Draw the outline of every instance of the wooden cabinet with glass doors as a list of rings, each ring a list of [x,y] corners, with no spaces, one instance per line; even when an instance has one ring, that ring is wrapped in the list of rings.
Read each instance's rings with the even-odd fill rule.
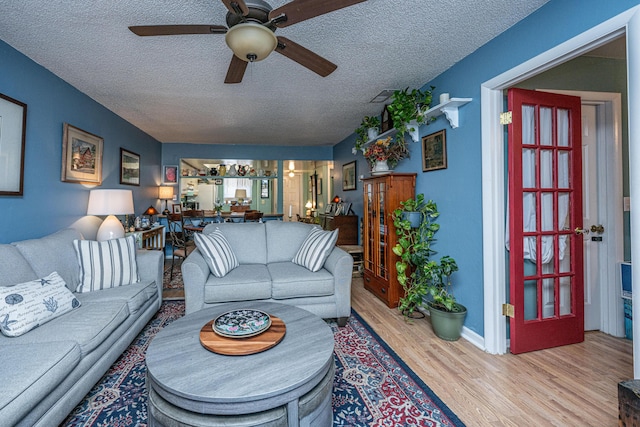
[[[364,254],[364,287],[373,293],[390,307],[398,307],[399,298],[403,295],[402,286],[398,283],[395,265],[397,257],[392,250],[397,240],[392,218],[393,211],[400,206],[400,202],[415,196],[415,190],[416,174],[408,174],[392,173],[387,175],[375,176],[363,179],[364,189],[363,244]]]

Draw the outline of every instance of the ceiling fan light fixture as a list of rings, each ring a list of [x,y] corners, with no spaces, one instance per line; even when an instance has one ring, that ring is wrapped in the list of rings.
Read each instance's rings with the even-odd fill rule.
[[[276,48],[278,41],[273,31],[263,25],[251,22],[237,24],[227,31],[225,38],[227,44],[237,57],[245,61],[250,62],[260,61],[266,58]]]

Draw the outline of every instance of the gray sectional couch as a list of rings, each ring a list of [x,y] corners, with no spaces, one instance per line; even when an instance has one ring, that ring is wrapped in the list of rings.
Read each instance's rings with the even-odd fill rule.
[[[223,277],[214,277],[200,251],[196,248],[181,265],[185,290],[186,314],[191,313],[212,305],[235,301],[260,300],[290,304],[307,310],[323,318],[337,318],[340,325],[345,325],[352,309],[350,304],[353,257],[336,246],[332,250],[323,267],[316,273],[291,262],[314,225],[295,222],[269,221],[264,223],[232,223],[210,224],[202,232],[207,234],[218,228],[228,241],[240,265]]]
[[[91,389],[128,346],[158,310],[162,301],[163,252],[159,251],[137,251],[137,264],[140,281],[131,285],[96,291],[74,294],[81,303],[80,307],[50,321],[18,337],[0,336],[0,376],[2,383],[0,390],[0,426],[56,426],[64,419]],[[79,265],[72,242],[83,237],[77,230],[66,229],[42,238],[0,245],[0,286],[12,285],[42,278],[55,271],[64,279],[69,289],[75,291],[78,281]]]

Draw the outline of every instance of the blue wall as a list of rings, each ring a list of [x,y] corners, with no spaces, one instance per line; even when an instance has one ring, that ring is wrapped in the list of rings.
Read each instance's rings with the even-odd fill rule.
[[[442,129],[446,129],[448,169],[423,173],[420,160],[421,144],[410,144],[411,158],[403,161],[395,169],[399,172],[418,172],[416,191],[437,202],[441,215],[439,219],[441,226],[434,249],[438,250],[438,256],[450,255],[457,260],[461,270],[453,275],[455,295],[459,301],[470,309],[464,325],[480,335],[484,334],[483,314],[482,219],[481,131],[480,91],[482,83],[636,5],[640,1],[552,0],[544,6],[524,20],[518,23],[431,81],[425,82],[423,90],[432,85],[436,87],[433,100],[437,100],[441,92],[448,92],[453,97],[470,97],[474,100],[460,109],[460,127],[452,130],[443,117],[428,125],[420,128],[420,137]],[[336,164],[335,182],[340,182],[341,165],[354,159],[358,160],[358,174],[368,174],[365,161],[361,155],[353,157],[351,150],[354,140],[353,135],[334,147],[334,160]],[[362,215],[362,200],[356,205],[358,214]],[[357,189],[362,189],[360,182]]]
[[[139,215],[151,204],[160,209],[160,202],[157,198],[157,190],[161,177],[161,148],[159,142],[113,113],[0,40],[0,92],[27,104],[27,115],[24,184],[23,196],[0,196],[0,211],[3,219],[0,223],[0,243],[38,237],[72,225],[85,219],[90,187],[61,181],[62,135],[64,122],[89,132],[104,138],[103,168],[103,182],[101,188],[124,188],[133,190],[135,213]],[[120,146],[141,155],[141,186],[128,186],[119,184]]]

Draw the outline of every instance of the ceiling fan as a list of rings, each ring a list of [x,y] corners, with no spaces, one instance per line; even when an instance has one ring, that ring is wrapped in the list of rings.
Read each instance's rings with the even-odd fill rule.
[[[275,36],[274,30],[365,1],[367,0],[295,0],[275,9],[263,0],[221,0],[228,10],[226,17],[227,27],[218,25],[164,25],[132,26],[128,27],[133,33],[139,36],[181,35],[188,34],[226,34],[225,39],[228,45],[234,53],[224,83],[241,83],[248,63],[263,60],[274,50],[323,77],[329,76],[338,66],[283,36]]]

